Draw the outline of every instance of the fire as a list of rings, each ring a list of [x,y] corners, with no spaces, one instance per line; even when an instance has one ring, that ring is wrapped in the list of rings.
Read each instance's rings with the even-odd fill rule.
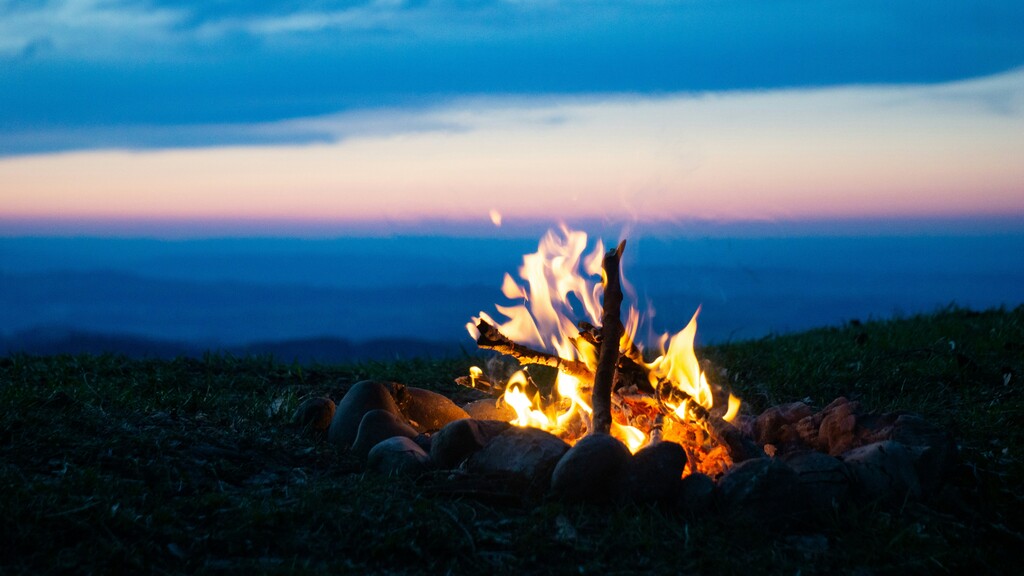
[[[480,321],[488,323],[513,342],[555,357],[559,368],[552,390],[545,396],[522,370],[508,378],[502,400],[517,413],[512,424],[546,429],[572,443],[592,428],[590,395],[598,358],[597,334],[602,312],[601,302],[605,286],[602,265],[604,246],[599,239],[589,253],[587,234],[562,225],[559,231],[549,231],[540,241],[537,252],[524,256],[518,281],[507,273],[502,281],[502,294],[516,305],[495,305],[499,314],[507,319],[500,324],[483,311],[466,326],[471,336],[478,341]],[[726,451],[708,445],[708,427],[715,396],[693,350],[699,309],[680,333],[662,336],[651,355],[635,339],[644,317],[634,305],[626,311],[625,329],[618,346],[621,357],[629,360],[644,377],[619,390],[618,409],[613,411],[612,435],[620,439],[634,452],[659,438],[680,442],[693,456],[695,469],[730,465]],[[723,419],[729,422],[739,412],[740,400],[730,395]],[[572,363],[587,368],[574,371],[565,368]],[[710,457],[717,463],[701,466]],[[589,369],[590,378],[579,374]]]

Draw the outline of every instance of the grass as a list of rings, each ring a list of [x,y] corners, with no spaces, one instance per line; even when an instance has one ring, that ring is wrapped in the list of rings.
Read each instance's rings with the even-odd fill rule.
[[[136,361],[117,356],[0,357],[0,572],[14,574],[69,573],[502,573],[899,574],[1015,573],[1024,530],[1021,380],[1024,376],[1024,308],[978,312],[952,308],[928,315],[883,322],[866,322],[708,348],[698,353],[716,366],[708,377],[732,388],[755,414],[770,405],[808,398],[818,407],[843,394],[876,411],[918,411],[949,428],[959,440],[963,463],[954,477],[957,499],[888,510],[868,508],[838,510],[817,522],[781,532],[717,513],[695,518],[654,506],[609,509],[530,499],[502,480],[433,474],[417,479],[385,479],[361,473],[356,459],[289,427],[289,414],[305,396],[324,394],[339,399],[351,384],[364,378],[388,378],[458,396],[466,393],[450,382],[466,371],[472,359],[303,367],[266,358],[207,357],[169,361]]]

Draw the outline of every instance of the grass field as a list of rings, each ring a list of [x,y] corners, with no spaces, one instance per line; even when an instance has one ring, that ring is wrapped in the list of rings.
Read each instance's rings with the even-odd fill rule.
[[[708,377],[734,389],[752,415],[777,403],[804,400],[820,408],[841,394],[861,401],[869,410],[915,410],[948,428],[959,441],[962,462],[951,480],[953,497],[891,509],[849,507],[787,531],[769,530],[741,517],[712,512],[698,518],[651,506],[607,508],[569,505],[528,497],[501,480],[430,474],[418,479],[388,479],[362,473],[355,458],[288,426],[291,412],[305,396],[323,394],[339,399],[353,382],[368,378],[391,379],[457,396],[466,394],[452,383],[475,359],[304,367],[263,357],[136,361],[116,356],[0,357],[0,572],[12,574],[71,573],[497,573],[904,574],[1017,573],[1024,540],[1024,433],[1024,308],[978,312],[952,308],[928,315],[882,322],[867,322],[698,350],[717,367]]]

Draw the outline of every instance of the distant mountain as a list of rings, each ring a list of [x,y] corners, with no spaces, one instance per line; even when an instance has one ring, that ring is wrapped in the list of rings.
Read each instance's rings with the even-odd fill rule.
[[[296,361],[304,364],[319,363],[340,363],[353,361],[451,357],[462,353],[462,349],[455,344],[404,338],[386,338],[355,342],[342,338],[328,337],[256,342],[248,344],[222,347],[201,345],[128,334],[105,334],[58,327],[44,327],[19,332],[0,339],[0,354],[7,355],[20,353],[36,355],[117,353],[133,358],[170,359],[183,356],[198,357],[208,352],[226,353],[240,356],[271,355],[283,361]]]

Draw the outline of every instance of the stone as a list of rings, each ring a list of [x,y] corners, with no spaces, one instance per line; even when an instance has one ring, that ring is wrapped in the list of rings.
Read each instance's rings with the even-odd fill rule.
[[[860,503],[898,506],[908,499],[918,499],[921,495],[920,484],[913,464],[915,456],[904,445],[892,440],[888,440],[860,447],[843,454],[840,458],[846,465],[851,477],[851,496]]]
[[[607,434],[591,434],[581,439],[570,449],[564,455],[554,468],[551,480],[551,493],[556,497],[568,502],[607,503],[621,501],[630,496],[629,483],[631,472],[632,456],[627,447],[622,442]]]
[[[481,420],[499,420],[509,422],[517,418],[514,410],[502,402],[490,398],[486,398],[471,402],[463,406],[463,409],[473,418]]]
[[[467,470],[486,473],[504,473],[518,476],[526,480],[531,488],[537,491],[544,491],[550,483],[552,472],[559,461],[569,449],[569,445],[557,437],[545,431],[536,428],[512,426],[495,436],[482,448],[470,456],[466,462]]]
[[[630,484],[633,501],[644,503],[649,502],[664,502],[676,497],[687,461],[687,455],[685,449],[677,443],[664,441],[645,447],[633,455]]]
[[[390,476],[408,476],[421,474],[430,468],[430,457],[413,440],[404,436],[394,436],[375,445],[369,452],[367,460],[367,470]]]
[[[412,387],[405,387],[404,392],[408,397],[407,401],[403,399],[399,401],[400,409],[405,416],[418,432],[430,432],[439,430],[449,423],[461,419],[469,418],[469,414],[446,396],[429,390]]]
[[[850,488],[850,476],[845,464],[837,458],[814,450],[803,450],[782,455],[780,460],[794,470],[800,483],[803,487],[809,509],[816,514],[825,513],[846,502]]]
[[[353,384],[338,405],[328,431],[328,441],[342,448],[348,448],[353,444],[356,438],[360,424],[364,415],[371,410],[382,409],[397,415],[401,413],[386,382],[366,380]]]
[[[913,463],[923,495],[933,495],[938,494],[956,466],[958,455],[957,446],[951,434],[946,430],[931,423],[918,414],[899,414],[893,425],[891,439],[910,448]]]
[[[315,433],[322,433],[327,431],[331,423],[336,410],[336,405],[330,398],[322,397],[313,397],[305,400],[297,407],[292,416],[291,421],[292,425]]]
[[[834,456],[844,453],[857,446],[857,419],[861,405],[853,400],[838,404],[834,403],[827,408],[819,426],[816,447],[820,450]]]
[[[410,438],[414,438],[418,435],[417,431],[405,422],[403,418],[386,410],[376,409],[368,412],[363,416],[358,429],[356,438],[351,449],[354,454],[361,458],[366,458],[371,449],[378,443],[391,437],[400,436]]]
[[[806,500],[796,472],[779,460],[768,458],[748,460],[734,465],[720,481],[719,487],[723,505],[732,512],[746,515],[753,520],[768,526],[785,526],[801,518],[806,511]]]
[[[473,454],[484,447],[493,438],[513,426],[507,422],[488,420],[464,419],[451,422],[432,436],[430,444],[430,455],[435,464],[442,469],[454,469],[460,465]]]
[[[413,438],[414,442],[428,454],[431,452],[432,442],[432,435],[422,433]]]
[[[681,479],[677,487],[676,505],[682,512],[691,516],[698,516],[707,512],[713,506],[716,489],[716,484],[709,476],[699,473],[692,473]]]
[[[788,445],[800,442],[801,438],[796,426],[799,421],[813,414],[813,410],[802,402],[795,402],[769,408],[755,419],[753,427],[753,436],[759,445],[771,444],[776,445]]]
[[[813,414],[813,409],[804,402],[795,402],[784,404],[775,407],[778,411],[786,423],[790,424],[794,424],[804,418]]]

